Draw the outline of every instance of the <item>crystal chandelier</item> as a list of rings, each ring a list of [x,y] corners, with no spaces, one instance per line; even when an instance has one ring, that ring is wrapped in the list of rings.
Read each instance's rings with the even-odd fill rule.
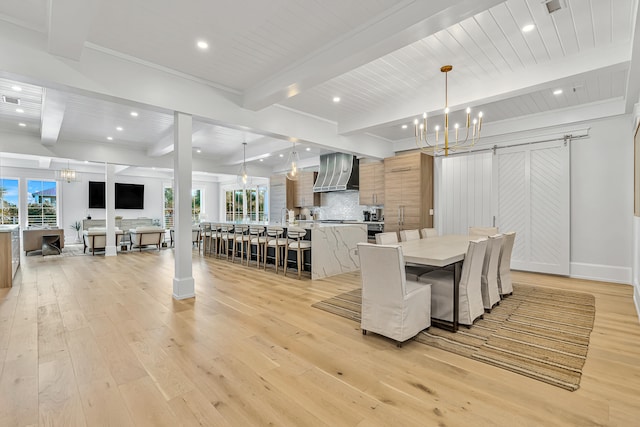
[[[243,187],[243,188],[251,184],[251,178],[248,174],[246,164],[246,147],[247,143],[243,141],[243,162],[237,176],[237,183]]]
[[[466,134],[463,141],[459,139],[459,134],[460,128],[459,123],[454,123],[455,137],[455,142],[451,143],[449,137],[449,115],[450,111],[448,105],[448,73],[453,69],[453,65],[446,65],[441,67],[440,71],[445,73],[445,97],[444,120],[443,135],[444,133],[444,144],[439,146],[439,141],[440,125],[434,125],[433,130],[436,137],[430,140],[427,133],[432,130],[428,127],[427,112],[423,113],[422,120],[414,119],[416,146],[423,151],[433,155],[449,155],[449,151],[455,151],[461,148],[468,149],[474,146],[479,139],[482,126],[483,113],[479,112],[477,117],[471,120],[471,108],[466,108]]]
[[[58,178],[60,180],[66,181],[67,183],[74,182],[76,181],[77,175],[76,170],[70,168],[69,165],[69,161],[68,164],[67,168],[62,169],[57,172]]]
[[[289,154],[287,161],[287,178],[291,180],[296,181],[299,175],[299,171],[298,166],[300,161],[298,152],[296,151],[295,144],[294,140],[292,149]]]

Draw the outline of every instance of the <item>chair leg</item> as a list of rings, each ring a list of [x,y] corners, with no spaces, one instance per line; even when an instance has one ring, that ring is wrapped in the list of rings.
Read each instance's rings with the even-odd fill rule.
[[[284,261],[284,276],[286,276],[288,265],[288,257],[289,251],[287,246],[284,251],[284,258],[283,263]]]
[[[362,333],[363,335],[367,335],[367,331],[364,329],[362,329]]]
[[[301,277],[301,256],[302,252],[301,252],[300,248],[298,248],[297,253],[298,275],[298,278],[300,281]]]

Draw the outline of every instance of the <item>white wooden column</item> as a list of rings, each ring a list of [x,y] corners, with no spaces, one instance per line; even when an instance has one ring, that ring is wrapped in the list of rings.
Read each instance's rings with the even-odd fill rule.
[[[117,256],[117,249],[115,243],[115,165],[107,163],[105,165],[105,187],[106,209],[105,219],[106,233],[106,241],[105,256]]]
[[[178,299],[183,299],[195,297],[195,285],[192,273],[192,243],[191,232],[192,228],[191,207],[192,165],[192,119],[190,115],[174,111],[174,219],[175,241],[175,276],[173,282],[173,298]]]

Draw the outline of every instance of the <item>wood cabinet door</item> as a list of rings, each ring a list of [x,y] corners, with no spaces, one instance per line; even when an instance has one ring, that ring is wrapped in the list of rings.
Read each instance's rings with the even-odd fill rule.
[[[360,205],[371,205],[375,204],[374,194],[375,192],[375,168],[376,164],[363,164],[359,166],[359,201]]]
[[[297,180],[294,185],[294,207],[307,207],[319,205],[319,193],[314,193],[313,188],[317,174],[316,172],[301,172],[299,175]]]
[[[374,197],[375,205],[385,205],[385,177],[384,164],[380,163],[373,166],[374,174]]]

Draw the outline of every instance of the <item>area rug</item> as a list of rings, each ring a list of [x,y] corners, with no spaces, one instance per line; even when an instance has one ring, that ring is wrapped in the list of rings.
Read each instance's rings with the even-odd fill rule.
[[[572,391],[578,390],[582,371],[586,357],[595,314],[595,297],[590,294],[552,289],[514,283],[514,292],[470,328],[463,326],[455,333],[432,327],[422,332],[413,339],[417,342],[435,347],[502,368]],[[314,304],[313,307],[359,322],[361,311],[361,290],[357,289]]]

